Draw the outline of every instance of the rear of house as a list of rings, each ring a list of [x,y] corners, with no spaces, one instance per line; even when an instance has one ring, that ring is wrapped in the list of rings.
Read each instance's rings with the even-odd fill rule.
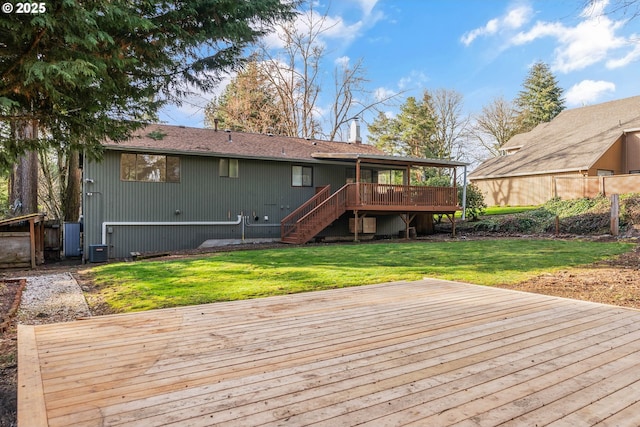
[[[330,186],[332,192],[355,180],[358,173],[361,182],[380,182],[406,172],[401,167],[383,163],[361,165],[342,159],[313,157],[318,153],[382,156],[380,151],[364,144],[332,142],[161,125],[152,125],[139,132],[129,141],[119,144],[107,144],[102,162],[85,162],[83,173],[83,203],[84,257],[89,260],[99,250],[110,258],[124,258],[136,253],[171,251],[196,248],[210,239],[222,240],[231,239],[241,240],[264,239],[280,240],[282,220],[326,186]],[[371,236],[395,236],[407,226],[398,215],[375,215],[374,228],[367,230]],[[353,235],[354,220],[345,213],[317,234],[318,239]]]

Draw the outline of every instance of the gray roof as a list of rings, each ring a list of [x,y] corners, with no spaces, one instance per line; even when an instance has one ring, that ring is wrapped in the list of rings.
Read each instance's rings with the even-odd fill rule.
[[[579,171],[586,171],[627,131],[640,128],[640,96],[563,111],[549,123],[539,125],[530,132],[514,136],[504,147],[509,148],[522,147],[514,154],[487,159],[468,176],[473,179],[506,177]]]

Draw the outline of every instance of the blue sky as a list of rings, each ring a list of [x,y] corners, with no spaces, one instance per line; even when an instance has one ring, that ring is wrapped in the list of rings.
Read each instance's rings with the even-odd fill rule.
[[[398,101],[402,102],[408,96],[420,97],[425,89],[452,89],[462,94],[465,114],[474,115],[499,95],[511,101],[517,96],[532,64],[539,60],[547,63],[565,92],[566,106],[571,108],[640,95],[640,17],[632,19],[621,13],[610,13],[618,0],[600,1],[585,9],[586,0],[516,0],[335,0],[330,3],[320,0],[315,3],[315,10],[328,12],[328,20],[333,26],[322,37],[326,52],[324,75],[328,84],[336,61],[363,59],[369,91],[379,94],[403,92]],[[198,94],[188,98],[182,107],[169,106],[159,114],[162,122],[203,128],[203,107],[214,94]],[[390,106],[387,113],[392,114],[398,109]]]

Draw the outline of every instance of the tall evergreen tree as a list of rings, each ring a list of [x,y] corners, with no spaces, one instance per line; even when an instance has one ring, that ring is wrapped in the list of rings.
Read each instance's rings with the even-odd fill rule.
[[[414,97],[408,97],[400,107],[400,112],[396,117],[388,118],[382,113],[368,126],[369,136],[369,141],[390,154],[396,154],[424,158],[431,158],[437,155],[432,144],[435,134],[437,119],[434,114],[433,101],[429,92],[425,90],[422,100],[418,100]]]
[[[39,151],[49,146],[62,147],[68,150],[83,150],[92,157],[99,157],[103,139],[122,140],[153,117],[164,102],[180,102],[181,97],[194,87],[205,91],[216,85],[224,72],[235,69],[240,62],[245,48],[271,29],[276,22],[293,16],[296,3],[282,0],[187,0],[171,2],[132,0],[97,0],[90,2],[75,0],[51,0],[34,14],[3,13],[0,17],[0,162],[0,168],[8,169],[20,155],[28,151]],[[27,126],[38,128],[37,136],[26,138],[21,130]]]
[[[209,127],[215,127],[215,120],[219,120],[217,126],[221,128],[244,132],[284,134],[285,132],[279,107],[274,96],[274,89],[257,61],[251,60],[246,66],[227,86],[220,97],[211,101],[205,108],[205,124]]]
[[[86,2],[75,0],[56,0],[46,3],[46,11],[38,14],[0,14],[0,39],[3,45],[0,55],[0,121],[7,123],[36,120],[42,131],[40,139],[18,140],[13,133],[3,134],[0,147],[0,161],[5,167],[13,155],[49,144],[67,144],[99,154],[101,141],[105,138],[121,140],[146,120],[154,117],[157,110],[164,102],[177,101],[193,87],[206,91],[218,83],[223,73],[235,69],[240,62],[245,48],[267,32],[276,22],[292,16],[295,2],[276,0],[188,0],[172,2],[101,0]]]
[[[399,121],[394,117],[389,117],[383,112],[378,112],[377,117],[367,126],[368,132],[368,142],[389,155],[402,155],[405,151],[400,136]]]
[[[549,66],[543,62],[537,62],[531,68],[527,77],[523,83],[523,88],[515,102],[520,111],[520,117],[523,131],[529,131],[539,124],[545,122],[549,122],[563,110],[565,109],[563,94],[563,89],[559,86],[556,78],[550,70]]]

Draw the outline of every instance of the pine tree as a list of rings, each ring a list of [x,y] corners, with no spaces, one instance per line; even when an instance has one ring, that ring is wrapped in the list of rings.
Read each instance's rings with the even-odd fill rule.
[[[529,131],[539,124],[545,122],[549,122],[565,108],[563,96],[563,89],[559,86],[556,78],[544,62],[537,62],[531,68],[527,77],[523,83],[523,88],[515,102],[520,111],[520,117],[523,131]]]
[[[282,116],[274,94],[275,90],[271,85],[257,61],[251,60],[247,65],[227,86],[220,97],[211,101],[205,108],[205,124],[209,127],[215,127],[215,120],[218,119],[218,127],[243,132],[285,134],[282,124]]]
[[[247,47],[271,29],[275,23],[293,16],[296,3],[278,0],[187,0],[171,2],[157,2],[138,0],[97,0],[90,2],[75,0],[54,0],[41,4],[43,8],[34,14],[3,13],[0,17],[0,135],[0,169],[9,170],[19,156],[51,147],[86,153],[90,158],[100,158],[101,142],[107,139],[118,141],[128,138],[133,131],[156,117],[156,112],[166,102],[177,102],[193,87],[206,91],[216,85],[224,73],[237,68]],[[19,129],[25,126],[37,128],[36,137],[26,137]]]
[[[367,126],[368,132],[368,142],[388,154],[393,155],[400,155],[404,153],[404,148],[399,137],[399,122],[394,118],[390,118],[384,112],[379,112],[376,118]]]
[[[75,0],[55,0],[46,3],[44,12],[36,14],[0,14],[0,39],[2,43],[0,54],[0,121],[6,126],[19,120],[37,121],[41,137],[27,140],[20,139],[10,132],[0,132],[0,167],[7,168],[18,155],[26,151],[53,145],[84,149],[97,157],[100,153],[100,142],[106,138],[118,141],[127,138],[131,132],[155,116],[158,108],[167,102],[177,102],[193,87],[206,91],[215,86],[226,72],[237,68],[247,47],[267,32],[280,20],[292,17],[296,3],[277,0],[188,0],[172,2],[101,0],[86,2]]]

